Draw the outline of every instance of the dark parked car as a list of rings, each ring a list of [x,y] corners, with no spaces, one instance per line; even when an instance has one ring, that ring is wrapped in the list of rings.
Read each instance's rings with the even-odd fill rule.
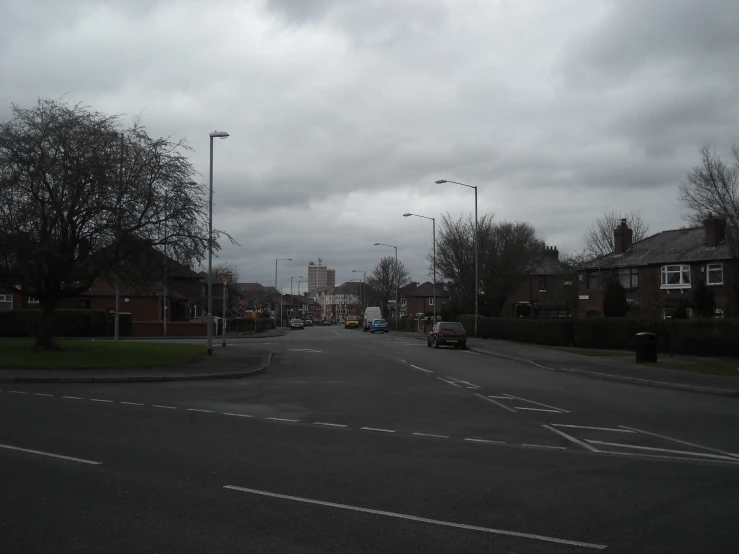
[[[289,329],[292,330],[303,330],[304,328],[304,324],[303,320],[299,319],[291,319],[289,325]]]
[[[427,341],[427,347],[433,346],[437,348],[442,345],[447,346],[453,346],[456,348],[466,349],[467,336],[464,328],[462,324],[455,322],[438,322],[428,334]]]
[[[312,327],[313,325],[313,321],[308,319],[307,319],[303,321],[304,325],[304,327]]]

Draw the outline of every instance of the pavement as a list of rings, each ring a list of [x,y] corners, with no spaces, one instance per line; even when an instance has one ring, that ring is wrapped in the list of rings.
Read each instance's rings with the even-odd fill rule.
[[[736,514],[739,510],[739,413],[735,399],[599,379],[539,368],[529,363],[467,350],[431,349],[408,334],[371,335],[358,330],[331,327],[306,329],[233,347],[234,358],[257,349],[275,352],[268,372],[248,379],[142,383],[17,383],[0,386],[0,552],[121,552],[440,553],[469,552],[544,553],[585,552],[725,553],[736,551]]]

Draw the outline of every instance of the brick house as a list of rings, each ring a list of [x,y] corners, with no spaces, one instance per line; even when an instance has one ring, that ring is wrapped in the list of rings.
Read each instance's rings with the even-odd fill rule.
[[[541,252],[534,256],[529,266],[521,277],[517,286],[508,297],[501,311],[501,317],[568,317],[577,312],[577,291],[575,270],[559,261],[559,250],[555,247],[548,247],[542,244]]]
[[[670,317],[681,302],[687,307],[688,316],[693,315],[692,300],[696,286],[701,281],[713,290],[716,302],[715,316],[719,317],[739,315],[738,304],[739,294],[739,259],[726,239],[726,220],[709,216],[702,227],[663,231],[632,244],[633,233],[624,219],[614,233],[614,252],[598,258],[579,268],[577,282],[579,297],[578,316],[599,316],[603,314],[603,295],[610,278],[618,279],[625,288],[628,302],[640,317]]]
[[[436,303],[436,314],[440,315],[442,305],[450,299],[450,293],[444,285],[437,283],[434,296],[434,285],[430,282],[424,282],[423,284],[417,285],[414,283],[404,288],[401,292],[401,315],[413,317],[420,313],[427,314],[432,314],[434,310],[434,300]]]

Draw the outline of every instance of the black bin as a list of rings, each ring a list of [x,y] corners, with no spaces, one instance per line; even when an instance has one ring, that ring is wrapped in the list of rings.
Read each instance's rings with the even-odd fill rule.
[[[657,336],[655,333],[647,332],[641,332],[636,334],[636,363],[657,363]]]

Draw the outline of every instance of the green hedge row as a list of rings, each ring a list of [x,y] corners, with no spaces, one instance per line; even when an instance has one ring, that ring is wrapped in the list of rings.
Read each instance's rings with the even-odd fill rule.
[[[658,351],[679,354],[705,356],[739,356],[739,319],[697,319],[683,320],[679,319],[663,320],[620,318],[546,319],[519,319],[480,317],[478,321],[478,337],[508,340],[558,346],[571,346],[598,349],[635,349],[635,335],[640,332],[651,332],[657,335]],[[465,314],[458,316],[457,320],[462,324],[471,336],[474,329],[474,315]]]
[[[59,338],[68,337],[101,337],[109,335],[108,313],[103,310],[60,310],[55,310],[54,319],[54,336]],[[0,337],[32,337],[36,335],[41,315],[39,310],[19,310],[13,311],[0,312]]]
[[[276,324],[274,319],[268,318],[260,318],[254,319],[250,317],[246,318],[227,318],[227,331],[230,332],[254,333],[255,320],[257,327],[257,331],[260,332],[275,329]]]
[[[415,330],[415,321],[411,318],[399,318],[397,329],[396,326],[395,318],[387,319],[390,331],[410,332]]]

